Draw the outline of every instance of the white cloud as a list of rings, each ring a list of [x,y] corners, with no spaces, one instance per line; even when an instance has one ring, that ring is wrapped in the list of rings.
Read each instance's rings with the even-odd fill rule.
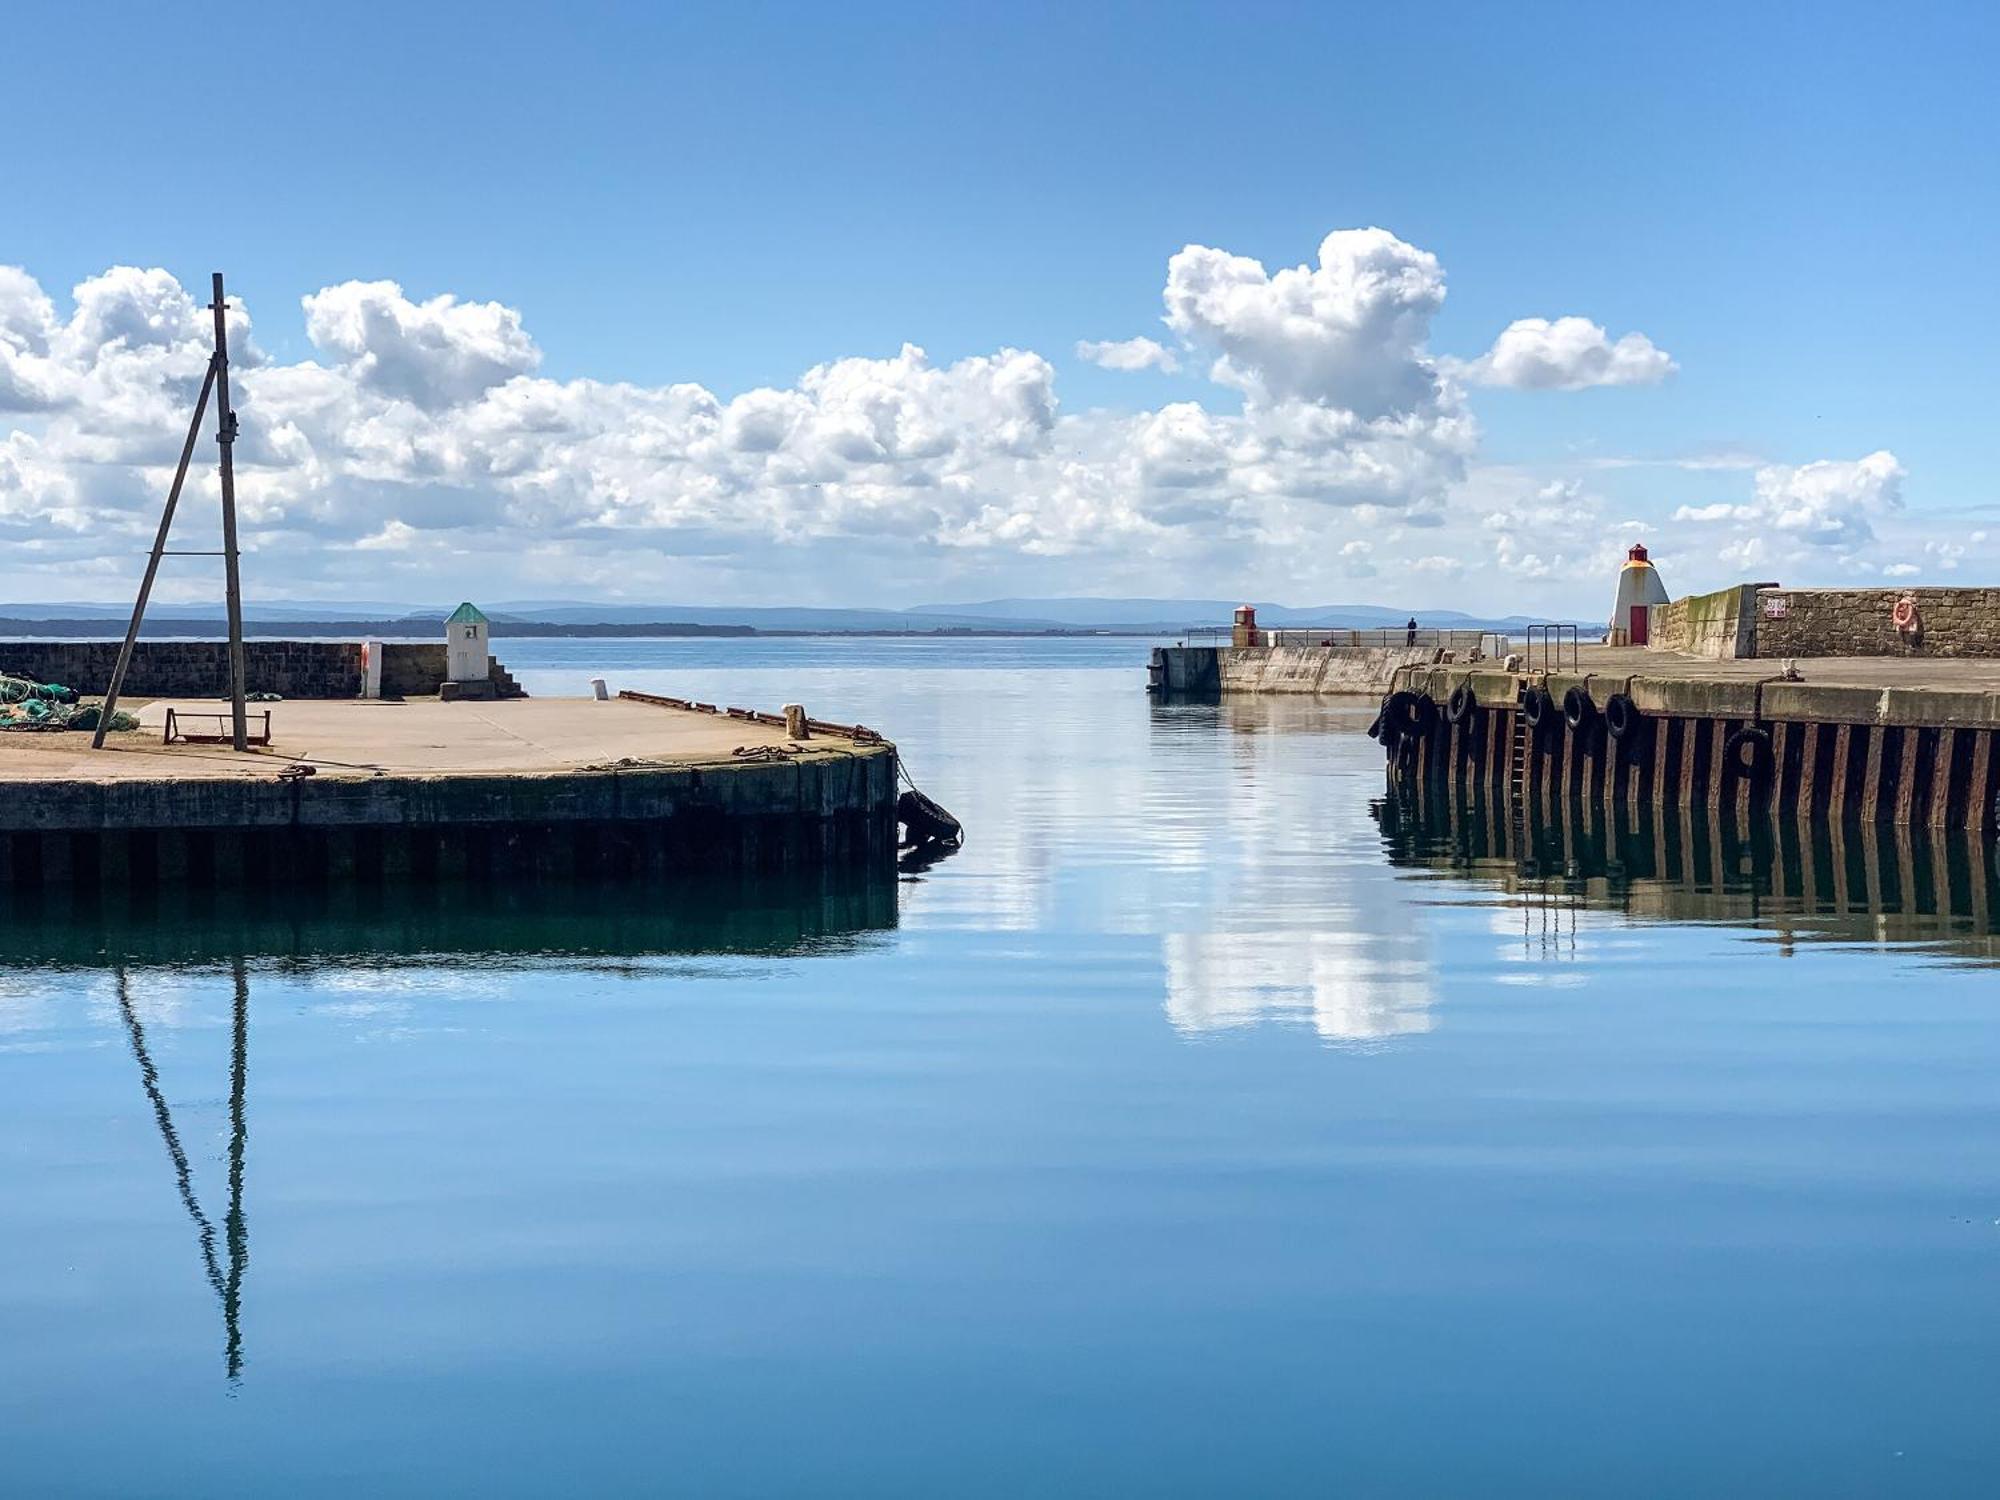
[[[303,297],[304,326],[320,357],[286,365],[265,360],[249,337],[248,312],[233,307],[240,510],[266,586],[277,592],[301,576],[366,578],[360,559],[458,577],[530,570],[543,588],[562,574],[603,578],[591,557],[616,557],[622,587],[654,596],[682,578],[749,577],[776,596],[797,596],[770,571],[774,563],[850,599],[873,584],[827,562],[829,544],[870,569],[923,580],[952,565],[975,571],[1026,559],[1078,559],[1078,567],[1183,568],[1187,578],[1320,551],[1338,515],[1430,523],[1476,450],[1477,429],[1457,397],[1440,389],[1421,343],[1442,284],[1434,259],[1377,230],[1330,237],[1310,281],[1326,324],[1293,347],[1220,286],[1196,296],[1190,254],[1185,252],[1169,267],[1165,299],[1223,342],[1258,394],[1237,414],[1186,401],[1134,413],[1061,413],[1051,364],[1033,351],[1006,349],[940,364],[908,344],[890,356],[834,358],[790,385],[723,397],[694,382],[648,386],[538,377],[539,351],[514,309],[445,295],[413,300],[393,281],[340,283]],[[125,532],[140,554],[207,358],[208,314],[167,271],[117,267],[76,287],[67,316],[22,272],[0,279],[9,404],[34,407],[34,428],[8,434],[0,504],[25,530]],[[1145,340],[1118,345],[1112,359],[1160,361],[1166,350]],[[24,566],[75,569],[81,555],[60,547]],[[1297,277],[1266,278],[1281,302]]]
[[[1855,461],[1821,460],[1793,468],[1775,465],[1759,470],[1755,480],[1755,499],[1746,518],[1760,520],[1811,545],[1851,549],[1874,539],[1873,521],[1902,507],[1901,482],[1906,472],[1893,454],[1884,449]]]
[[[1574,391],[1593,387],[1651,385],[1662,382],[1677,369],[1674,361],[1643,334],[1630,332],[1613,343],[1603,327],[1583,317],[1568,316],[1555,319],[1523,318],[1508,325],[1488,352],[1464,367],[1467,378],[1479,384],[1511,388]]]
[[[1829,571],[1840,574],[1906,577],[1919,570],[1905,561],[1882,566],[1869,553],[1877,544],[1877,526],[1902,513],[1904,468],[1893,454],[1883,449],[1856,460],[1820,460],[1796,466],[1766,465],[1757,470],[1749,497],[1676,507],[1670,519],[1675,526],[1695,529],[1686,539],[1701,557],[1705,587],[1728,580],[1713,573],[1716,564],[1735,577],[1799,570],[1809,579]],[[1961,544],[1933,539],[1918,543],[1937,569],[1952,570],[1963,553]]]
[[[411,303],[397,283],[349,281],[303,298],[307,335],[315,346],[342,359],[358,383],[430,411],[465,402],[539,365],[540,352],[523,330],[518,312],[497,303],[462,303],[449,294]]]
[[[1328,235],[1315,265],[1268,272],[1254,260],[1193,246],[1172,257],[1162,289],[1168,324],[1243,394],[1239,411],[1188,400],[1136,411],[1064,412],[1050,361],[1012,347],[940,362],[913,345],[816,364],[791,384],[723,395],[692,381],[645,385],[539,376],[539,349],[513,308],[446,295],[412,298],[393,282],[344,282],[301,299],[314,358],[280,364],[263,356],[233,303],[240,503],[253,592],[333,595],[393,576],[399,588],[459,596],[482,589],[547,596],[578,586],[643,599],[902,603],[1006,583],[1013,592],[1312,592],[1379,575],[1416,606],[1489,588],[1508,609],[1613,573],[1631,527],[1607,527],[1601,500],[1570,481],[1475,466],[1480,436],[1461,385],[1427,348],[1445,280],[1435,258],[1378,229]],[[89,577],[111,580],[89,592],[116,599],[143,556],[208,354],[206,299],[161,270],[115,267],[53,300],[25,272],[0,272],[0,523],[16,598],[76,597]],[[1873,515],[1898,503],[1901,468],[1885,453],[1852,464],[1759,470],[1755,495],[1701,508],[1706,565],[1752,530],[1852,554]],[[182,546],[214,525],[213,474],[201,469],[183,512]],[[1162,344],[1081,345],[1158,365]],[[162,598],[209,592],[211,578],[174,574]],[[1917,556],[1921,538],[1898,538],[1897,555]]]
[[[1168,374],[1179,371],[1179,360],[1174,351],[1152,339],[1142,336],[1119,341],[1079,341],[1074,348],[1078,357],[1107,369],[1124,372],[1134,372],[1154,368]]]
[[[50,357],[50,343],[59,328],[52,301],[23,269],[0,265],[0,413],[43,410],[57,403],[62,390],[61,369]]]
[[[1192,342],[1218,351],[1213,377],[1263,402],[1302,401],[1346,411],[1366,420],[1428,414],[1439,408],[1441,393],[1437,368],[1426,348],[1430,325],[1445,296],[1445,276],[1436,258],[1379,228],[1330,233],[1320,245],[1318,267],[1297,266],[1270,273],[1257,260],[1191,244],[1170,259],[1165,297],[1167,325]]]
[[[1673,513],[1671,519],[1675,522],[1707,523],[1735,519],[1753,519],[1756,513],[1752,507],[1728,502],[1718,502],[1702,506],[1680,506]]]

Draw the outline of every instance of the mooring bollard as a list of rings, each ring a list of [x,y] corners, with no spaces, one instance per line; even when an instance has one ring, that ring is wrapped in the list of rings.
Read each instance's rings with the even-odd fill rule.
[[[802,705],[788,704],[783,707],[783,713],[787,738],[791,740],[804,740],[809,738],[809,732],[806,713]]]

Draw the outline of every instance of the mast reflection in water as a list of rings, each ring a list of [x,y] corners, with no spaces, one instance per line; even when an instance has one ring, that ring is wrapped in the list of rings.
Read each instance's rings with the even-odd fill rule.
[[[107,892],[53,888],[15,892],[0,913],[0,941],[36,960],[16,964],[16,978],[52,981],[109,972],[116,1013],[171,1174],[174,1193],[194,1232],[198,1264],[222,1314],[224,1372],[232,1388],[241,1382],[246,1362],[242,1316],[249,1247],[246,1189],[252,970],[285,978],[349,976],[358,965],[383,977],[448,964],[634,970],[650,959],[723,955],[804,955],[853,951],[896,923],[895,884],[888,873],[834,870],[726,879],[532,885],[496,890],[469,885],[305,887],[272,891],[215,889]],[[193,1086],[194,1070],[212,1064],[197,1024],[176,1048],[175,1089],[163,1081],[154,1031],[182,1031],[190,996],[225,976],[229,987],[228,1122],[221,1165],[223,1206],[218,1224],[205,1174],[172,1101],[204,1098]]]
[[[1377,801],[1374,808],[1390,863],[1494,888],[1530,907],[1610,909],[1644,921],[1717,923],[1765,929],[1777,936],[1784,952],[1801,939],[1932,946],[1951,957],[1986,962],[2000,958],[2000,895],[1990,834],[1851,820],[1739,817],[1731,807],[1687,808],[1606,823],[1596,810],[1574,803],[1546,813],[1511,816],[1504,805],[1415,788]]]

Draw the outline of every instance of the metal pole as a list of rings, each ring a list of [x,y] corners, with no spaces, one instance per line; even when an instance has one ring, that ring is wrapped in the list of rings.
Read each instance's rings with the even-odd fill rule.
[[[222,521],[228,627],[233,749],[241,753],[247,749],[247,729],[245,705],[245,674],[232,451],[238,422],[230,401],[223,273],[218,271],[212,276],[216,390],[219,419],[218,433]]]
[[[212,356],[195,408],[149,559],[135,602],[134,610],[101,708],[99,721],[92,739],[92,748],[101,750],[125,680],[144,613],[157,572],[189,467],[208,399],[215,382],[215,363]]]

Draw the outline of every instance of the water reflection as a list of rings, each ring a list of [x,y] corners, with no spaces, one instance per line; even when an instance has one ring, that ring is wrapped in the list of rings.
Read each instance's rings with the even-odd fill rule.
[[[1412,934],[1267,930],[1168,935],[1165,941],[1167,1016],[1179,1030],[1194,1032],[1240,1027],[1265,1019],[1302,1019],[1327,1040],[1366,1041],[1431,1031],[1432,973],[1425,944]]]
[[[896,925],[896,885],[889,872],[833,872],[722,881],[681,879],[494,888],[480,885],[123,891],[19,890],[0,909],[0,938],[13,956],[0,1002],[0,1023],[14,1050],[53,1050],[52,1038],[75,1026],[77,996],[94,1027],[121,1028],[145,1105],[162,1146],[178,1204],[193,1229],[199,1266],[221,1312],[224,1374],[232,1388],[241,1382],[246,1362],[242,1307],[249,1246],[246,1188],[251,976],[310,977],[315,988],[361,993],[358,1000],[308,1008],[356,1019],[408,1008],[410,988],[448,988],[457,995],[506,970],[582,965],[621,971],[648,957],[714,955],[804,956],[856,951]],[[185,1136],[156,1057],[161,1035],[189,1037],[178,1069],[187,1088],[187,1054],[214,1019],[202,993],[224,972],[230,985],[224,1204],[218,1217],[202,1188]],[[109,1006],[90,992],[108,982]]]
[[[465,882],[259,890],[226,888],[117,891],[21,888],[0,902],[0,941],[21,965],[96,968],[115,962],[185,965],[245,958],[272,958],[345,966],[357,957],[383,961],[440,954],[628,958],[656,955],[747,954],[774,956],[849,949],[897,926],[897,887],[892,873],[876,870],[824,870],[792,874],[517,884]]]
[[[248,1258],[248,1236],[243,1204],[246,1128],[249,975],[240,956],[232,964],[234,987],[230,1069],[227,1198],[223,1234],[227,1267],[218,1261],[215,1226],[199,1202],[187,1153],[183,1146],[145,1037],[144,1026],[133,1003],[129,976],[123,964],[115,969],[115,996],[141,1082],[171,1164],[178,1196],[197,1232],[197,1242],[205,1274],[217,1298],[223,1317],[225,1373],[232,1384],[240,1379],[243,1363],[241,1320],[242,1286]]]
[[[1603,908],[1642,920],[1673,923],[1723,923],[1770,931],[1784,953],[1803,939],[1933,947],[1953,957],[1990,962],[2000,958],[2000,890],[1990,835],[1845,820],[1798,821],[1739,815],[1733,808],[1604,810],[1571,803],[1554,817],[1515,818],[1484,800],[1420,790],[1378,799],[1373,806],[1390,863],[1503,891],[1524,910],[1523,939],[1558,957],[1565,945],[1561,912]]]
[[[1382,863],[1368,809],[1373,761],[1354,752],[1373,706],[1332,704],[1309,696],[1241,696],[1219,699],[1160,698],[1151,709],[1154,743],[1171,752],[1146,815],[1162,839],[1185,827],[1191,868],[1214,882],[1200,908],[1200,927],[1162,934],[1166,1016],[1184,1034],[1223,1032],[1265,1022],[1307,1025],[1324,1041],[1365,1044],[1427,1033],[1436,1026],[1432,941],[1424,919],[1409,912],[1393,872]]]

